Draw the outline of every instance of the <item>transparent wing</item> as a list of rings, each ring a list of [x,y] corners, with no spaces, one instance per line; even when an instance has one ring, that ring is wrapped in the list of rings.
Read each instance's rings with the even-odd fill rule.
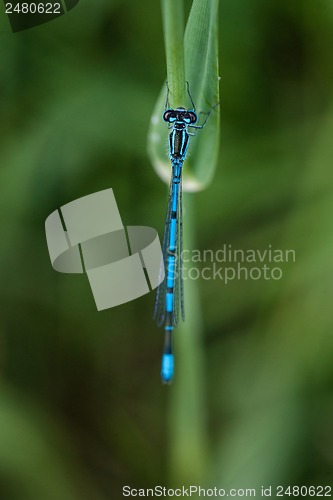
[[[168,245],[170,232],[170,222],[172,207],[172,181],[171,179],[169,190],[167,210],[164,232],[162,248],[163,260],[163,264],[165,271],[165,277],[163,281],[157,289],[154,310],[153,319],[157,322],[158,326],[162,326],[165,318],[166,289],[166,285],[167,277],[166,277]]]
[[[174,274],[174,283],[173,288],[174,294],[173,305],[172,322],[175,327],[178,324],[179,314],[179,309],[181,308],[182,319],[184,316],[183,291],[182,266],[182,259],[181,257],[182,247],[182,185],[180,181],[178,190],[177,201],[176,218],[177,222],[175,239],[176,243]],[[159,286],[157,290],[155,302],[154,314],[153,316],[159,326],[163,325],[165,318],[167,277],[164,280]],[[167,214],[162,248],[165,273],[167,275],[168,261],[168,254],[170,235],[170,226],[172,207],[173,185],[172,180],[171,182],[169,192]]]
[[[182,179],[180,184],[179,203],[180,206],[179,211],[179,260],[179,276],[180,298],[180,304],[182,320],[185,321],[184,293],[183,269],[183,226],[182,193]]]

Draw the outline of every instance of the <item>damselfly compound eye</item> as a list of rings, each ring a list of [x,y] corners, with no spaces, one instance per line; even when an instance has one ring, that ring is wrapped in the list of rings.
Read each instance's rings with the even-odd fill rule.
[[[191,111],[189,112],[188,113],[188,114],[190,118],[190,122],[193,124],[197,122],[197,114],[195,112]]]
[[[170,109],[169,109],[164,112],[163,117],[164,121],[171,123],[172,122],[176,120],[176,114],[174,110]]]

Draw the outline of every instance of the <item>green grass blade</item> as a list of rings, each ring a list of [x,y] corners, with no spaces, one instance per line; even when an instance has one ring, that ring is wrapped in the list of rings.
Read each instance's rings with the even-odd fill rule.
[[[185,80],[189,81],[191,92],[197,111],[208,112],[219,100],[218,77],[218,0],[194,0],[187,25],[184,40],[181,36],[182,22],[182,1],[180,6],[175,5],[175,0],[162,0],[167,60],[168,83],[170,88],[170,106],[175,107],[181,105],[191,108],[191,103],[185,91]],[[188,191],[198,191],[204,189],[212,179],[217,164],[219,147],[219,106],[213,112],[204,130],[198,131],[197,136],[192,138],[188,157],[185,162],[183,170],[183,190]],[[169,184],[170,176],[170,164],[167,154],[167,143],[168,129],[162,119],[165,103],[166,90],[164,84],[153,111],[148,138],[148,153],[155,170],[162,180]],[[184,79],[184,63],[185,65],[185,77]]]
[[[184,54],[183,42],[184,34],[184,27],[183,12],[184,8],[182,0],[161,0],[165,44],[166,50],[167,74],[168,85],[174,102],[177,106],[184,102],[185,92],[185,77]],[[158,104],[163,106],[162,113],[164,108],[166,90],[164,86]]]
[[[175,332],[175,378],[169,403],[169,434],[170,438],[169,451],[170,455],[169,466],[171,484],[205,484],[209,467],[209,441],[207,436],[206,403],[206,375],[203,344],[203,325],[199,285],[197,280],[191,279],[189,270],[194,267],[193,262],[184,263],[185,285],[185,322],[181,322]],[[184,199],[184,205],[186,209],[186,222],[184,226],[184,248],[190,250],[196,247],[196,228],[195,200],[193,194],[185,194]]]
[[[198,285],[196,281],[187,278],[185,286],[185,299],[186,321],[177,328],[175,347],[176,363],[176,376],[170,400],[169,413],[170,437],[170,455],[169,468],[172,482],[189,485],[197,481],[204,483],[209,463],[205,408],[205,375],[202,345],[202,325]],[[162,7],[166,52],[168,85],[170,90],[169,100],[171,107],[183,106],[189,108],[193,107],[186,91],[185,80],[189,82],[191,92],[197,111],[208,112],[218,101],[218,0],[194,0],[184,36],[182,16],[183,3],[175,0],[162,0]],[[219,146],[219,106],[210,117],[204,130],[199,130],[195,136],[191,138],[190,153],[183,166],[183,186],[185,191],[196,191],[204,189],[209,183],[216,168]],[[152,116],[148,140],[148,150],[153,166],[157,173],[166,183],[170,183],[171,167],[167,153],[168,129],[162,118],[165,105],[166,89],[163,85]],[[188,194],[184,199],[184,248],[190,249],[195,247],[195,218],[193,212],[194,199]],[[205,119],[204,114],[199,123]]]
[[[192,96],[198,112],[208,112],[213,106],[219,102],[218,46],[218,0],[194,0],[187,25],[185,36],[185,66],[186,78],[190,84]],[[197,132],[197,137],[192,140],[189,160],[184,164],[185,188],[188,180],[197,185],[197,189],[203,189],[210,183],[217,165],[219,149],[219,140],[220,136],[219,123],[220,106],[218,106],[211,115],[204,129]]]

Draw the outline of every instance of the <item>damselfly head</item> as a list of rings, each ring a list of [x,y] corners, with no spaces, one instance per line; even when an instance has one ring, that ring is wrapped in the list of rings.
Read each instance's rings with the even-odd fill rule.
[[[188,125],[196,123],[197,119],[197,115],[195,111],[193,110],[187,110],[184,108],[177,108],[176,113],[177,111],[177,120],[183,122]]]
[[[167,123],[182,122],[186,124],[186,125],[191,124],[193,124],[197,122],[197,115],[195,111],[193,110],[187,110],[186,108],[182,107],[178,107],[178,108],[174,110],[170,108],[171,109],[167,109],[164,113],[163,116],[164,121],[169,122]]]

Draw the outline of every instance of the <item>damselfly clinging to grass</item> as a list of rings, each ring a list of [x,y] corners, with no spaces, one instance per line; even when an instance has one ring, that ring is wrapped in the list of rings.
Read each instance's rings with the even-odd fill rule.
[[[165,108],[163,116],[164,121],[168,123],[168,127],[171,131],[169,138],[169,154],[172,170],[163,243],[163,255],[166,278],[157,290],[155,305],[154,316],[159,326],[164,326],[165,336],[161,373],[163,382],[170,383],[173,377],[174,369],[174,360],[172,342],[172,333],[178,322],[179,310],[184,321],[184,306],[182,268],[182,169],[188,150],[190,136],[195,134],[188,129],[202,129],[218,103],[208,113],[202,125],[197,125],[198,117],[192,97],[189,90],[189,85],[186,81],[188,94],[192,105],[192,110],[181,107],[172,110],[169,105],[169,89],[168,84]]]

